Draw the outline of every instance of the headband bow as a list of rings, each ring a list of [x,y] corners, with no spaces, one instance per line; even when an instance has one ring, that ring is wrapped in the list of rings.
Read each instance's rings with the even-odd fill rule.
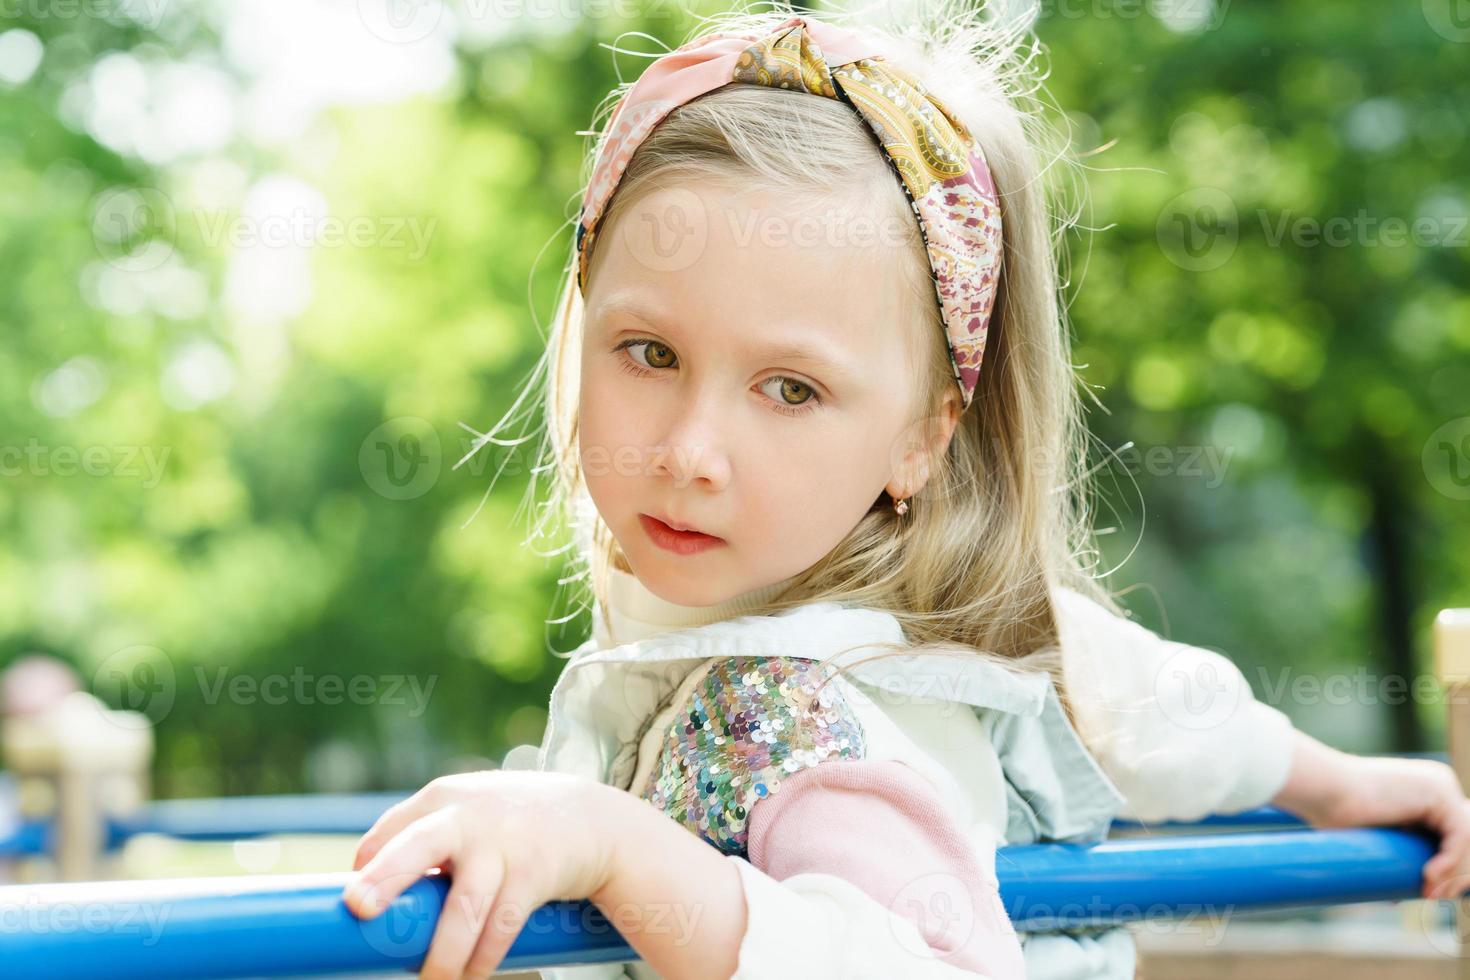
[[[867,123],[893,169],[919,223],[942,316],[951,363],[966,409],[974,398],[1002,257],[1001,219],[995,187],[980,148],[963,124],[916,78],[876,53],[876,46],[839,27],[799,16],[788,19],[766,36],[710,34],[687,43],[652,62],[617,105],[593,169],[577,226],[577,282],[586,293],[586,256],[597,233],[597,223],[636,149],[662,119],[678,106],[733,82],[801,91],[846,102]]]

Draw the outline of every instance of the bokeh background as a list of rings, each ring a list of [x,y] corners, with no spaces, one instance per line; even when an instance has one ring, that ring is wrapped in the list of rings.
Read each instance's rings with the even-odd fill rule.
[[[0,30],[0,667],[37,650],[65,659],[112,706],[146,711],[156,724],[158,797],[415,788],[442,771],[494,765],[513,744],[539,741],[550,686],[590,622],[558,586],[562,561],[526,546],[529,452],[496,446],[455,465],[511,404],[537,356],[570,240],[587,129],[598,101],[646,60],[608,50],[678,45],[703,7],[658,0],[339,1],[13,0]],[[1359,752],[1440,748],[1443,707],[1430,680],[1429,624],[1440,607],[1470,604],[1470,108],[1470,18],[1457,0],[1249,5],[1223,0],[1049,0],[1030,7],[1051,62],[1049,87],[1089,171],[1090,210],[1068,242],[1076,358],[1102,406],[1092,408],[1104,565],[1148,626],[1234,657],[1261,696],[1327,742]]]

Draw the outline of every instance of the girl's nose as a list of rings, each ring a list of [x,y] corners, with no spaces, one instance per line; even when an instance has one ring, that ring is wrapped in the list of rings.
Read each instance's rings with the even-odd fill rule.
[[[664,439],[653,447],[652,469],[655,475],[673,480],[680,488],[699,484],[707,490],[722,490],[730,480],[730,459],[724,450],[718,417],[723,412],[708,400],[696,400],[683,407],[666,431]]]

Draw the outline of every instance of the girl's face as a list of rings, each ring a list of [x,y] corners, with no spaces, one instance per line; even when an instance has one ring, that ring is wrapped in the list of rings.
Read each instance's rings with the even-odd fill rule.
[[[785,192],[732,190],[722,185],[684,183],[653,190],[601,229],[585,305],[581,369],[579,452],[591,497],[641,583],[666,601],[703,607],[796,575],[823,557],[847,535],[885,489],[908,497],[927,479],[922,462],[907,443],[918,408],[916,319],[895,261],[897,248],[913,247],[902,237],[918,231],[869,216],[862,204],[839,214]],[[712,535],[697,551],[668,541],[650,518]]]

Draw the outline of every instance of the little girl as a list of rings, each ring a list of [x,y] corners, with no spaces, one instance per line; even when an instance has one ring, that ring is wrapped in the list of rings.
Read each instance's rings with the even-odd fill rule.
[[[737,14],[652,63],[622,96],[597,146],[547,360],[547,442],[593,598],[594,635],[571,656],[551,696],[547,732],[529,767],[442,777],[386,814],[361,840],[348,906],[370,916],[431,867],[453,875],[422,977],[488,976],[534,908],[553,899],[591,898],[638,952],[639,962],[545,970],[550,977],[782,978],[923,977],[1130,978],[1136,970],[1131,934],[1122,927],[1017,935],[997,894],[997,847],[1035,841],[1101,841],[1114,817],[1186,820],[1275,802],[1320,827],[1419,822],[1443,834],[1442,850],[1424,869],[1427,897],[1460,895],[1470,807],[1448,767],[1428,761],[1351,758],[1296,732],[1280,711],[1254,700],[1239,670],[1217,653],[1165,640],[1126,619],[1088,571],[1080,412],[1061,311],[1044,179],[1049,166],[1028,86],[1034,51],[1021,33],[988,27],[967,12],[881,34],[786,10]]]

